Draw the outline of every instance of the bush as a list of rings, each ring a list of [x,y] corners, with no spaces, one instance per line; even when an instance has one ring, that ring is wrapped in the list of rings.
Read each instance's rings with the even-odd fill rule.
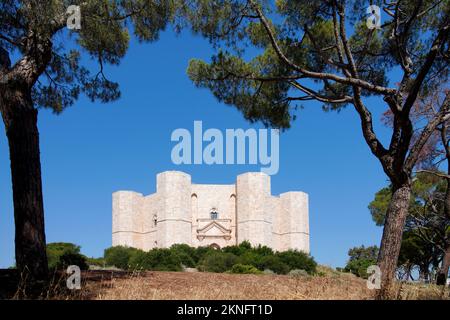
[[[273,251],[270,247],[258,245],[257,247],[253,248],[248,241],[243,241],[240,245],[236,246],[225,247],[223,251],[235,254],[238,258],[239,264],[244,265],[249,265],[253,266],[261,271],[265,269],[269,269],[276,273],[281,274],[286,274],[290,270],[289,266],[282,262],[279,257],[275,256]]]
[[[76,265],[82,270],[86,270],[89,268],[86,257],[80,253],[80,246],[72,243],[57,242],[55,243],[49,243],[46,248],[48,261],[48,266],[50,270],[60,269],[66,269],[70,265]]]
[[[300,251],[294,250],[287,250],[289,251],[279,252],[276,254],[281,260],[284,263],[289,267],[289,270],[300,269],[305,270],[309,274],[314,274],[316,271],[317,264],[312,257],[305,253]]]
[[[374,265],[376,264],[376,260],[370,259],[357,259],[359,260],[355,260],[349,261],[344,269],[345,272],[350,272],[354,274],[359,277],[366,279],[368,278],[367,269],[369,266]]]
[[[253,250],[249,241],[244,241],[239,244],[240,245],[228,246],[223,248],[222,251],[227,253],[231,253],[237,256],[240,256],[247,252]]]
[[[261,270],[269,269],[277,274],[286,274],[288,273],[290,269],[288,265],[283,262],[278,256],[270,255],[272,256],[266,256],[262,257],[257,267]]]
[[[78,266],[81,270],[88,270],[89,268],[86,257],[83,255],[79,253],[69,252],[65,252],[65,253],[61,255],[58,262],[56,266],[57,269],[61,270],[66,269],[69,265],[74,265]]]
[[[48,261],[48,265],[49,269],[53,269],[57,268],[60,263],[60,257],[66,253],[80,254],[80,246],[77,245],[72,243],[58,242],[55,243],[48,243],[46,249]]]
[[[257,245],[259,246],[253,249],[256,254],[263,256],[270,256],[274,255],[272,248],[265,246]]]
[[[198,259],[196,253],[196,249],[185,244],[175,244],[170,247],[170,251],[174,254],[177,255],[183,266],[191,268],[195,267],[198,261]]]
[[[147,252],[142,251],[138,251],[130,255],[128,260],[126,269],[129,270],[136,270],[140,269],[144,270],[147,264],[146,258],[147,254]]]
[[[104,258],[107,265],[116,267],[127,271],[130,267],[130,260],[132,256],[138,253],[143,253],[143,251],[138,249],[129,247],[121,246],[114,246],[104,250]]]
[[[195,261],[197,265],[204,257],[212,252],[216,252],[217,250],[212,248],[208,246],[203,246],[195,248],[194,262]]]
[[[368,278],[367,269],[369,266],[377,264],[376,263],[379,250],[377,246],[370,246],[368,247],[363,246],[351,248],[348,252],[349,260],[344,269],[345,272],[350,272],[358,276],[366,279]]]
[[[91,257],[87,257],[86,260],[88,265],[92,265],[96,266],[103,267],[106,265],[105,259],[102,257],[97,258]]]
[[[216,272],[219,273],[228,271],[231,272],[234,265],[247,266],[253,267],[261,272],[266,269],[278,274],[287,274],[290,270],[297,269],[302,269],[311,274],[316,273],[316,264],[312,257],[305,253],[294,250],[274,253],[272,249],[266,246],[262,246],[252,247],[248,241],[244,241],[238,245],[231,246],[220,249],[214,249],[206,246],[194,248],[186,244],[174,244],[168,249],[155,248],[147,252],[138,249],[121,246],[112,247],[105,250],[104,262],[108,265],[117,267],[125,270],[132,269],[171,271],[182,271],[183,267],[192,268],[196,268],[200,271]],[[241,269],[237,269],[236,273],[239,273]]]
[[[262,271],[259,270],[252,265],[251,265],[236,264],[232,266],[232,268],[227,272],[231,273],[236,274],[262,274]]]
[[[232,268],[232,266],[236,264],[238,259],[236,255],[229,253],[215,250],[206,254],[203,258],[199,263],[198,268],[201,271],[215,272],[219,273],[224,272]]]
[[[129,262],[130,267],[134,269],[152,270],[159,271],[182,271],[182,264],[181,260],[177,254],[170,249],[156,248],[146,252],[140,252],[133,254]]]
[[[263,257],[255,252],[254,250],[248,250],[242,254],[238,257],[238,261],[240,264],[247,265],[252,265],[258,268],[258,269],[262,269],[262,266],[261,261]]]

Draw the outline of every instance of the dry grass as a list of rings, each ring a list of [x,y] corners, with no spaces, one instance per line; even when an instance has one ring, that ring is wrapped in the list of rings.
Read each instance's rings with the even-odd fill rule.
[[[397,284],[397,299],[400,300],[450,300],[450,290],[448,287],[446,288],[432,284],[424,284],[418,283],[414,284],[410,283]]]
[[[121,300],[125,299],[166,300],[264,300],[362,300],[373,299],[375,292],[366,288],[366,281],[351,274],[337,272],[331,268],[319,266],[318,271],[319,276],[257,275],[241,275],[221,273],[186,272],[153,272],[97,271],[87,271],[82,273],[82,290],[69,290],[65,287],[65,274],[55,274],[51,286],[38,294],[30,297],[30,289],[20,283],[24,281],[16,282],[15,294],[10,290],[11,294],[0,296],[7,299],[42,299]],[[396,298],[403,300],[440,299],[450,299],[450,290],[433,285],[398,283]],[[1,281],[0,290],[9,282],[9,290],[13,288],[13,281]]]
[[[127,299],[164,300],[259,300],[267,299],[272,300],[363,300],[374,299],[375,292],[366,288],[366,281],[351,274],[337,272],[331,268],[320,266],[318,271],[323,276],[299,276],[295,277],[283,275],[243,275],[212,273],[167,272],[152,272],[136,273],[127,278],[114,278],[107,283],[88,288],[92,293],[91,298],[96,299],[119,300]],[[450,300],[450,290],[435,285],[399,283],[397,287],[397,300],[446,299]]]
[[[144,274],[134,276],[127,279],[114,279],[106,285],[92,289],[97,292],[95,298],[112,300],[121,299],[174,299],[187,300],[192,299],[225,300],[250,299],[254,300],[265,299],[283,300],[326,299],[371,299],[373,292],[367,289],[364,281],[351,275],[314,277],[295,277],[279,275],[242,275],[210,273],[164,272],[148,272]]]

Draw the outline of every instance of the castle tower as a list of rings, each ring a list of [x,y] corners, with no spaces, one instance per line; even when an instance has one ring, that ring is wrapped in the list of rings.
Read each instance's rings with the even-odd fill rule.
[[[178,243],[185,243],[192,246],[192,232],[191,228],[192,224],[191,205],[191,176],[185,173],[177,171],[167,171],[157,175],[157,192],[159,200],[159,206],[157,214],[157,247],[169,247],[173,244]]]
[[[266,245],[277,251],[296,249],[309,253],[308,195],[303,192],[287,192],[277,196],[271,195],[271,187],[270,176],[260,172],[245,173],[238,176],[235,184],[226,185],[192,184],[190,175],[180,171],[166,171],[157,175],[157,192],[147,196],[131,191],[120,191],[113,193],[112,246],[123,245],[148,250],[156,247],[165,248],[177,243],[183,243],[192,246],[212,245],[222,247],[240,243],[247,240],[253,245]]]
[[[239,175],[237,179],[236,187],[237,195],[237,244],[247,240],[253,245],[258,245],[258,244],[270,246],[272,241],[271,218],[270,214],[267,209],[267,205],[270,195],[270,177],[266,174],[259,172],[252,172]]]
[[[310,252],[309,241],[309,220],[308,215],[309,211],[308,204],[308,194],[301,192],[288,192],[280,194],[281,204],[281,215],[280,219],[281,227],[280,225],[281,234],[280,238],[281,246],[280,250],[296,249],[308,253]]]
[[[143,194],[131,191],[118,191],[113,193],[113,202],[112,207],[113,211],[112,224],[112,246],[121,245],[141,248],[141,228],[142,224],[141,209]]]

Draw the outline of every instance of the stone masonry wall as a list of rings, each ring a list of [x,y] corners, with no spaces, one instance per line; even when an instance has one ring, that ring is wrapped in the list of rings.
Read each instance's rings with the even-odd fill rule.
[[[270,192],[270,176],[259,172],[238,175],[236,184],[226,185],[214,185],[192,184],[190,175],[177,171],[166,171],[157,175],[157,192],[147,196],[131,191],[118,191],[113,194],[113,203],[112,246],[123,245],[148,250],[157,247],[168,247],[176,243],[185,243],[192,246],[216,245],[222,247],[239,243],[246,240],[255,245],[266,245],[278,251],[283,251],[291,248],[309,252],[309,222],[308,195],[303,192],[288,192],[273,197]],[[217,219],[211,219],[211,211],[217,212]]]

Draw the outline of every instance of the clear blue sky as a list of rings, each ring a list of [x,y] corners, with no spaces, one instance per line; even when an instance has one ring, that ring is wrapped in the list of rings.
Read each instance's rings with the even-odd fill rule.
[[[111,246],[111,193],[117,190],[128,189],[148,194],[155,191],[156,173],[166,170],[180,170],[190,173],[196,183],[233,183],[237,174],[248,171],[259,171],[259,166],[241,165],[173,165],[169,154],[175,143],[170,141],[171,132],[177,128],[193,129],[193,120],[202,120],[204,128],[252,128],[235,108],[218,103],[209,91],[195,88],[186,75],[186,70],[190,57],[209,59],[213,51],[207,41],[187,33],[177,36],[170,30],[162,34],[158,42],[151,44],[132,43],[129,51],[119,67],[108,68],[109,77],[121,83],[122,97],[117,102],[108,104],[92,103],[83,98],[57,117],[48,110],[41,110],[39,117],[44,200],[47,242],[71,242],[81,245],[83,253],[89,256],[101,256],[105,248]],[[311,253],[319,263],[334,266],[344,266],[348,249],[354,246],[379,244],[382,230],[372,222],[367,206],[376,191],[388,183],[380,165],[363,140],[356,112],[350,108],[339,113],[326,113],[321,110],[321,104],[306,102],[304,110],[297,110],[298,117],[289,130],[280,135],[280,171],[272,177],[272,193],[277,194],[292,190],[302,190],[310,194]],[[0,267],[8,267],[14,264],[14,232],[9,153],[3,123],[0,123],[0,150]],[[384,142],[389,132],[378,121],[385,107],[382,102],[373,99],[369,101],[376,123],[375,128]]]

